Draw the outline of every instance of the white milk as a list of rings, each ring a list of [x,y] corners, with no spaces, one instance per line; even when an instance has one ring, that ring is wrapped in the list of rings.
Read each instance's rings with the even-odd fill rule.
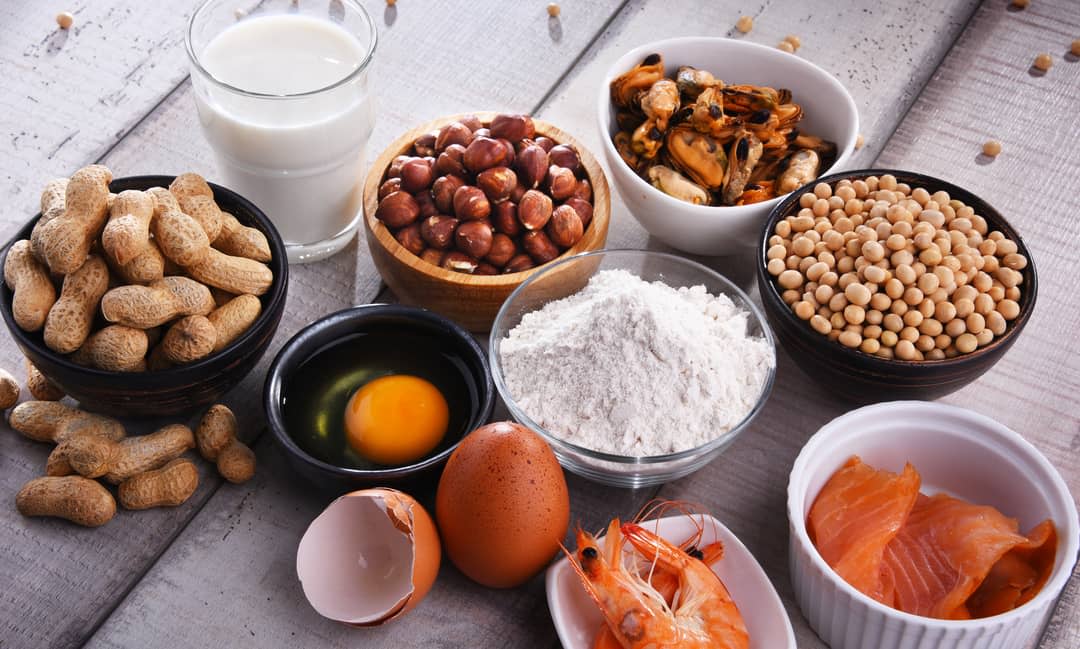
[[[315,17],[285,14],[251,18],[235,23],[213,38],[199,55],[200,64],[217,80],[249,93],[280,96],[256,97],[229,89],[195,75],[196,101],[205,136],[215,150],[225,176],[223,184],[245,196],[267,213],[290,248],[290,261],[313,259],[333,253],[348,241],[344,237],[329,251],[325,246],[305,250],[302,246],[353,234],[361,204],[363,149],[374,124],[373,104],[367,91],[367,70],[332,89],[325,89],[345,79],[364,62],[365,53],[357,39],[337,24]]]

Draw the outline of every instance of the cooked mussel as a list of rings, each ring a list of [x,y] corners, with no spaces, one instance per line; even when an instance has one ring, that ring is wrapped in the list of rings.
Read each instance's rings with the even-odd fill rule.
[[[688,125],[683,124],[670,129],[665,140],[667,158],[672,165],[695,182],[711,190],[717,190],[723,185],[727,166],[727,156],[722,146],[713,138],[696,130]]]
[[[681,94],[689,101],[694,101],[705,89],[718,85],[722,85],[721,81],[716,80],[712,73],[689,66],[681,66],[678,70],[676,76],[676,83]]]
[[[727,205],[733,205],[739,200],[763,151],[762,143],[753,133],[745,131],[740,133],[732,143],[728,158],[728,163],[721,195],[722,202]]]
[[[631,132],[640,126],[645,121],[645,117],[639,112],[626,109],[618,109],[615,114],[616,123],[619,129],[623,131],[627,131]]]
[[[662,147],[664,139],[664,132],[659,128],[655,119],[648,119],[633,132],[631,139],[631,147],[633,152],[645,160],[650,160],[656,157]]]
[[[611,82],[610,87],[611,99],[616,106],[625,108],[637,103],[640,93],[646,91],[655,83],[664,78],[664,69],[662,56],[656,52],[647,56],[642,62],[627,72],[621,75]]]
[[[791,146],[797,149],[809,149],[815,151],[820,157],[831,157],[836,155],[837,149],[836,144],[819,137],[800,133],[792,142]]]
[[[789,157],[787,167],[777,180],[776,189],[779,194],[785,194],[795,190],[818,177],[820,165],[820,159],[817,153],[811,149],[802,149]]]
[[[724,86],[722,92],[724,100],[724,109],[729,112],[755,112],[763,109],[772,110],[779,104],[779,94],[775,89],[763,86],[736,85],[734,86]]]
[[[642,97],[640,105],[647,120],[654,120],[656,128],[663,132],[667,130],[669,119],[678,109],[680,105],[679,91],[675,82],[668,79],[660,79],[654,83]]]
[[[696,130],[722,140],[732,137],[739,126],[740,122],[736,117],[727,115],[724,110],[724,102],[721,87],[711,87],[704,90],[698,97],[694,104],[690,122]]]
[[[737,204],[742,205],[750,204],[764,201],[775,197],[773,181],[761,181],[757,183],[751,183],[746,186]]]
[[[620,156],[627,165],[636,170],[638,169],[641,163],[641,159],[633,150],[630,133],[624,131],[620,131],[613,137],[613,142]]]
[[[705,189],[689,180],[681,174],[670,168],[662,165],[654,165],[648,169],[648,180],[657,188],[669,195],[686,202],[701,205],[709,203],[709,194]]]

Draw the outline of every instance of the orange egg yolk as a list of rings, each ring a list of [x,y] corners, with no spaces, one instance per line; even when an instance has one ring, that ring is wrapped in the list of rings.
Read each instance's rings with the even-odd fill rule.
[[[348,443],[358,453],[370,461],[385,465],[401,465],[420,459],[437,446],[445,434],[449,421],[449,411],[447,403],[440,391],[431,383],[418,377],[407,375],[391,375],[378,378],[362,386],[350,399],[346,407],[344,425]]]

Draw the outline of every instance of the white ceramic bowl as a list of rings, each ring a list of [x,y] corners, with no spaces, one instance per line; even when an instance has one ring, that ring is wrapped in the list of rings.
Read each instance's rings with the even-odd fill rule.
[[[792,468],[788,490],[788,513],[790,528],[790,566],[796,600],[813,629],[833,649],[1014,649],[1033,646],[1076,562],[1078,549],[1077,508],[1062,478],[1047,459],[1017,433],[987,417],[954,406],[922,401],[897,401],[862,407],[825,424],[805,445]],[[939,620],[903,613],[870,599],[839,578],[820,556],[808,537],[805,521],[814,500],[826,481],[854,453],[874,467],[899,472],[908,461],[921,473],[923,492],[944,491],[978,504],[992,505],[1018,521],[1023,532],[1046,518],[1052,518],[1059,534],[1055,565],[1049,581],[1034,599],[1013,611],[987,618],[962,621]]]
[[[620,157],[611,140],[617,129],[609,92],[610,82],[639,63],[653,52],[662,54],[669,78],[683,64],[710,71],[727,84],[749,84],[791,89],[794,103],[802,105],[804,117],[798,126],[802,131],[836,142],[838,149],[837,159],[831,167],[820,170],[819,176],[842,167],[853,151],[859,128],[858,114],[854,100],[840,82],[828,72],[800,57],[774,48],[739,40],[715,37],[682,37],[653,42],[634,49],[617,60],[607,72],[598,91],[598,119],[608,168],[621,197],[635,217],[650,234],[678,249],[699,255],[727,255],[752,248],[767,216],[783,196],[751,205],[726,207],[694,205],[668,196],[637,175]]]
[[[707,516],[691,519],[685,516],[670,516],[645,523],[646,528],[673,542],[682,542],[695,532],[694,522],[703,523],[704,532],[701,544],[705,545],[720,540],[724,545],[724,557],[712,567],[725,585],[739,609],[749,633],[751,649],[797,649],[794,633],[782,603],[766,574],[749,551],[730,530],[713,517]],[[592,649],[603,618],[595,603],[590,598],[565,557],[549,567],[546,576],[546,589],[549,608],[556,630],[564,649]]]

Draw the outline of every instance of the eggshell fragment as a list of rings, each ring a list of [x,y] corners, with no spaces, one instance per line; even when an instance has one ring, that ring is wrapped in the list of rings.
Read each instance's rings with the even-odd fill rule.
[[[356,626],[374,626],[395,619],[415,607],[429,591],[436,577],[441,557],[440,545],[434,523],[425,509],[411,496],[392,489],[378,488],[352,492],[333,501],[309,526],[301,540],[297,552],[297,573],[308,601],[319,614],[333,620]]]
[[[449,459],[439,483],[436,499],[436,514],[447,555],[466,576],[483,585],[498,588],[514,587],[527,581],[551,561],[566,533],[569,521],[569,497],[563,471],[548,444],[533,431],[511,422],[497,422],[481,427],[464,438]]]

